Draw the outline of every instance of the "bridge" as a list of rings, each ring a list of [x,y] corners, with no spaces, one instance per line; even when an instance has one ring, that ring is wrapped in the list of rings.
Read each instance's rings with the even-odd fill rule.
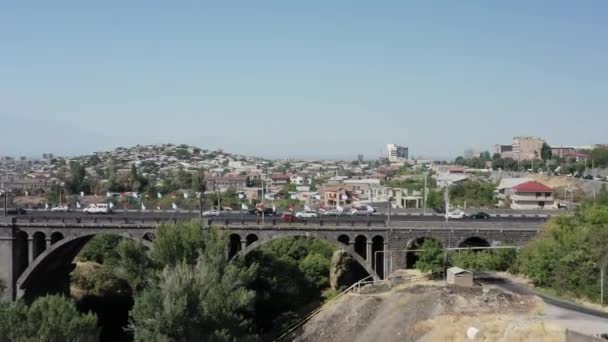
[[[426,239],[434,239],[446,247],[509,245],[520,246],[537,235],[546,219],[542,217],[506,217],[483,220],[452,220],[446,223],[442,217],[407,216],[390,220],[385,216],[355,217],[327,217],[283,223],[278,217],[260,217],[244,215],[229,215],[211,218],[199,218],[195,215],[159,215],[152,213],[140,213],[105,215],[88,215],[69,213],[54,213],[50,215],[27,215],[0,217],[0,276],[7,285],[3,300],[12,300],[20,298],[30,299],[49,293],[67,293],[69,289],[69,274],[74,269],[73,260],[86,243],[95,235],[110,234],[134,240],[147,246],[154,240],[156,227],[164,223],[173,223],[188,219],[201,219],[202,229],[216,226],[229,231],[228,253],[230,257],[244,256],[264,244],[279,238],[294,236],[323,239],[346,252],[371,275],[380,278],[396,269],[411,267],[416,259],[415,253],[407,251],[417,249]]]

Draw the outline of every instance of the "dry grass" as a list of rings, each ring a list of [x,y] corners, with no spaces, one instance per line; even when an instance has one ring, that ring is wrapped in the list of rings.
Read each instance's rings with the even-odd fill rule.
[[[419,341],[470,341],[466,334],[469,327],[474,327],[480,330],[475,338],[475,341],[535,341],[542,342],[565,341],[564,329],[557,326],[544,323],[538,319],[527,316],[523,316],[492,314],[474,315],[444,315],[428,320],[417,323],[413,328],[419,333],[425,333],[424,337]]]

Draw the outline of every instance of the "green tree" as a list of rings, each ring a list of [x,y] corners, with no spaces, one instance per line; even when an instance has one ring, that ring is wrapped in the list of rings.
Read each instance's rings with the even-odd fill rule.
[[[199,193],[198,196],[200,214],[202,215],[203,206],[205,201],[205,191],[207,190],[205,177],[203,171],[193,174],[192,185],[192,189],[195,193]]]
[[[120,241],[121,237],[114,235],[97,235],[90,240],[83,248],[76,258],[82,261],[92,261],[96,262],[100,264],[104,263],[104,259],[107,257],[116,257],[116,248]]]
[[[13,303],[0,303],[0,337],[2,341],[16,341],[31,342],[36,341],[49,342],[68,341],[66,342],[97,341],[98,335],[97,320],[94,314],[81,314],[76,308],[73,301],[60,296],[46,296],[36,299],[29,307],[21,302]]]
[[[591,153],[591,158],[595,167],[604,167],[608,166],[608,147],[604,146],[600,147],[598,147],[592,150]]]
[[[552,159],[552,150],[550,146],[545,142],[544,142],[541,148],[540,156],[543,161],[546,161]]]
[[[591,203],[585,205],[573,216],[564,216],[552,218],[545,227],[543,232],[535,239],[529,242],[520,252],[518,260],[518,269],[533,281],[535,285],[549,287],[564,294],[582,297],[592,300],[599,300],[599,260],[608,250],[608,207]]]
[[[426,239],[423,243],[419,249],[423,250],[418,253],[418,259],[416,262],[415,267],[419,269],[425,273],[429,273],[435,277],[440,276],[444,271],[444,255],[442,247],[440,243],[436,241],[431,239]]]
[[[329,271],[330,261],[327,257],[320,254],[315,253],[311,253],[304,257],[299,264],[300,269],[302,270],[308,282],[314,286],[319,290],[323,289],[328,287],[329,281]]]
[[[470,250],[460,251],[453,256],[452,257],[452,264],[455,266],[474,271],[506,271],[511,269],[515,266],[517,255],[515,250],[511,249],[498,249],[494,250]]]
[[[199,257],[201,252],[204,248],[204,240],[202,226],[197,222],[191,221],[178,224],[164,224],[159,227],[156,232],[156,237],[153,243],[154,246],[151,253],[151,257],[158,265],[169,266],[175,266],[182,262],[190,264],[194,264]]]
[[[176,264],[166,266],[160,273],[156,282],[136,296],[132,314],[132,327],[136,341],[190,341],[194,340],[213,341],[243,341],[252,340],[256,337],[251,330],[251,323],[246,317],[252,312],[255,293],[247,288],[247,284],[252,280],[256,271],[256,265],[246,267],[236,263],[230,263],[225,256],[226,235],[217,229],[213,229],[205,234],[204,247],[198,251],[199,256],[194,263],[186,256]]]

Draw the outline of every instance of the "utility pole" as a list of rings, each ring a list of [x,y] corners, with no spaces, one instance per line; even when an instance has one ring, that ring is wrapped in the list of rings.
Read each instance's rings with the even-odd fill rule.
[[[391,203],[390,196],[387,203],[388,210],[387,217],[387,224],[390,224],[391,207]]]
[[[262,225],[264,225],[265,207],[264,203],[265,201],[265,196],[264,179],[264,174],[261,174],[262,195]]]
[[[423,209],[423,213],[426,214],[427,204],[427,178],[428,172],[425,171],[424,174],[424,194]]]
[[[4,216],[7,216],[7,202],[8,192],[6,190],[2,190],[1,192],[0,190],[0,194],[4,195]]]
[[[448,218],[449,208],[449,181],[446,181],[445,192],[445,196],[444,194],[445,200],[445,219],[447,223],[449,218],[449,216]]]

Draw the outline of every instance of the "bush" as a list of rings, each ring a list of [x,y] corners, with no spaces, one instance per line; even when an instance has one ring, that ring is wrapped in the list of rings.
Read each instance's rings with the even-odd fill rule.
[[[593,300],[598,300],[600,292],[599,265],[602,258],[608,251],[608,207],[592,204],[585,206],[572,217],[562,216],[551,219],[545,227],[543,233],[534,240],[529,242],[521,252],[518,258],[519,271],[531,279],[535,285],[548,287],[560,292]]]
[[[0,335],[3,341],[21,341],[26,342],[41,341],[45,342],[68,341],[97,341],[98,335],[97,320],[94,314],[80,314],[72,301],[60,296],[45,296],[35,300],[29,307],[20,302],[14,303],[0,303]]]
[[[452,264],[461,268],[473,271],[505,271],[514,269],[516,263],[517,253],[514,249],[497,249],[493,250],[470,250],[460,251],[452,256]]]
[[[437,277],[444,273],[445,268],[444,261],[444,253],[442,247],[440,243],[436,241],[431,239],[426,239],[419,248],[423,250],[419,252],[415,267],[421,271],[425,273],[430,273],[432,276]]]

